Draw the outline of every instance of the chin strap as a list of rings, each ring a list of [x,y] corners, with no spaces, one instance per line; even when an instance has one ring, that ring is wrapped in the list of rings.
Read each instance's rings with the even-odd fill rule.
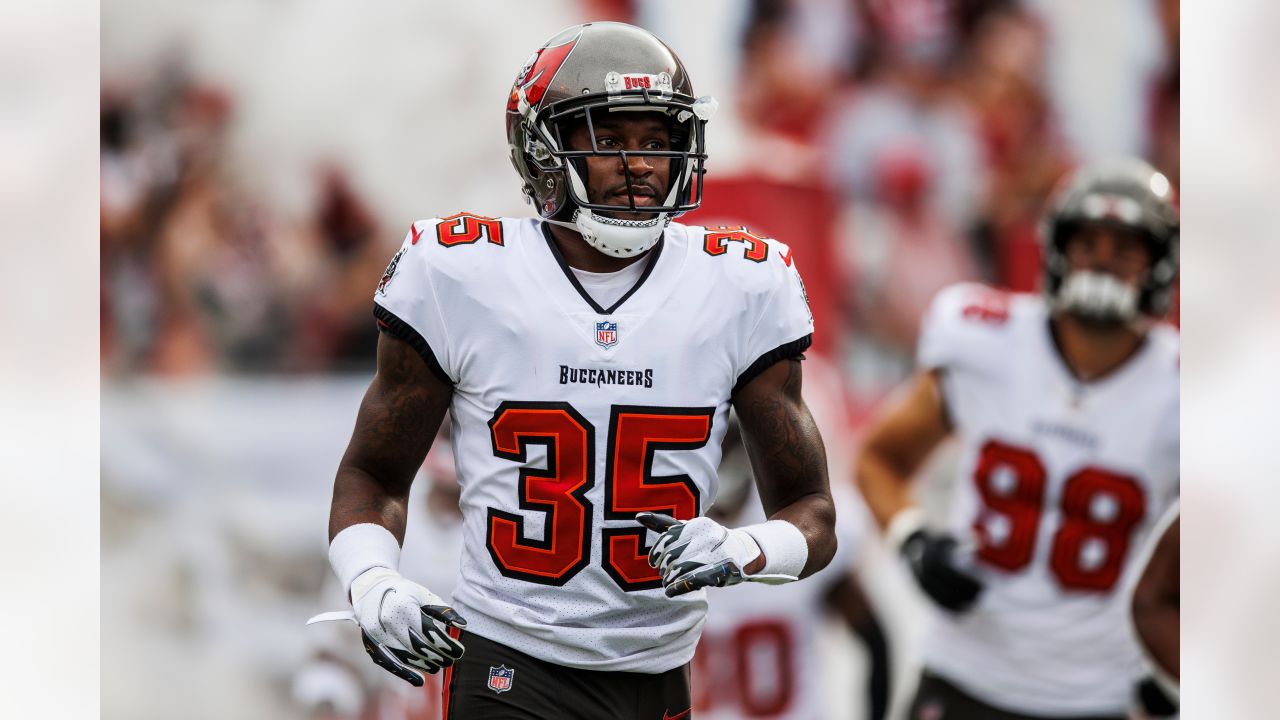
[[[607,255],[622,258],[634,257],[652,248],[662,236],[673,217],[667,213],[659,213],[649,220],[627,220],[602,216],[588,209],[579,208],[574,212],[572,223],[549,219],[545,221],[578,232],[589,245]]]
[[[1075,271],[1065,278],[1055,300],[1055,308],[1096,320],[1113,321],[1130,321],[1138,315],[1138,289],[1109,274],[1092,271]]]

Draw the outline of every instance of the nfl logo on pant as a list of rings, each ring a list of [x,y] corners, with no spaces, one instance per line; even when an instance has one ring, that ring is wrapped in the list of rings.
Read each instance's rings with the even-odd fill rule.
[[[514,669],[506,668],[504,664],[497,667],[490,667],[487,686],[492,690],[498,693],[506,692],[511,689],[513,683]]]
[[[618,335],[617,323],[605,321],[596,323],[596,343],[605,348],[611,347],[617,343]]]

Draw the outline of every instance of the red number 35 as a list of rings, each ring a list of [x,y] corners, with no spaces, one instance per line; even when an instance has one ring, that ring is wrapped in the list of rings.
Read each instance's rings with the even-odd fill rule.
[[[595,428],[567,402],[502,402],[489,423],[495,456],[526,464],[530,445],[546,446],[546,469],[521,467],[516,496],[521,509],[545,512],[543,539],[526,539],[523,516],[494,508],[488,509],[486,546],[497,568],[505,576],[548,585],[563,585],[589,564],[593,521],[592,505],[585,495],[595,482]],[[714,408],[677,408],[614,405],[611,412],[606,463],[605,520],[630,520],[641,511],[661,512],[683,520],[693,519],[700,511],[699,488],[688,475],[654,476],[652,472],[655,451],[697,449],[709,440]],[[659,573],[647,564],[646,530],[637,523],[632,527],[602,529],[602,564],[607,574],[625,591],[660,588]]]
[[[1145,495],[1137,479],[1095,467],[1087,467],[1072,474],[1064,482],[1060,503],[1061,523],[1053,538],[1049,560],[1050,570],[1063,588],[1086,591],[1103,592],[1111,590],[1121,575],[1133,530],[1145,515]],[[1040,460],[1032,451],[992,440],[982,447],[973,477],[983,505],[972,524],[978,541],[977,557],[989,564],[1010,572],[1018,572],[1031,563],[1043,510],[1047,473]],[[1009,532],[996,539],[988,528],[993,514],[1004,517]],[[1101,558],[1086,565],[1086,546],[1091,544],[1101,552]],[[1103,518],[1097,507],[1108,502],[1107,497],[1113,509]],[[1004,469],[1005,482],[997,486],[997,469]]]

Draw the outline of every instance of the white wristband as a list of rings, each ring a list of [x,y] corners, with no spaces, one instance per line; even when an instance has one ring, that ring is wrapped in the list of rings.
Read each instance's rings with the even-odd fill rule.
[[[925,515],[921,507],[911,506],[901,510],[893,516],[886,529],[885,534],[887,544],[895,553],[900,552],[903,544],[914,533],[925,526]]]
[[[807,561],[808,551],[807,540],[798,528],[791,523],[783,520],[771,520],[764,523],[752,525],[741,528],[755,540],[765,557],[765,567],[747,578],[753,578],[766,575],[775,577],[775,583],[798,579]]]
[[[344,590],[349,591],[354,580],[364,572],[375,567],[384,567],[397,572],[400,553],[400,546],[394,535],[383,526],[372,523],[359,523],[343,529],[334,537],[329,547],[329,557],[330,563]]]

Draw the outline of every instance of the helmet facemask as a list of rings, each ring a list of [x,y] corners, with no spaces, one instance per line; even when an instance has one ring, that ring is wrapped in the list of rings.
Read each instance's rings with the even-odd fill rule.
[[[531,113],[523,123],[527,163],[555,194],[538,209],[548,221],[574,229],[597,250],[616,257],[631,257],[646,251],[656,243],[671,220],[700,206],[705,158],[705,125],[715,108],[715,100],[641,89],[634,91],[587,94],[551,105],[541,114]],[[619,150],[600,148],[596,133],[596,123],[615,113],[643,113],[659,113],[668,124],[670,139],[668,150]],[[620,204],[592,201],[588,192],[587,158],[614,158],[620,165],[628,202]],[[669,161],[668,186],[652,205],[639,204],[636,197],[637,179],[632,176],[629,159],[637,156]],[[576,123],[584,124],[591,149],[569,149],[569,128]],[[617,217],[622,213],[631,214],[630,218]]]
[[[1087,324],[1102,326],[1128,324],[1138,318],[1138,288],[1109,273],[1090,270],[1078,270],[1069,273],[1064,280],[1060,289],[1054,298],[1054,309],[1067,312]]]
[[[700,206],[706,153],[705,126],[718,105],[713,98],[696,96],[687,72],[676,54],[651,32],[622,22],[591,22],[564,29],[531,55],[517,76],[506,105],[507,135],[512,163],[522,179],[522,190],[544,220],[578,231],[596,250],[618,257],[634,257],[655,245],[672,219]],[[663,149],[626,150],[600,147],[593,124],[620,111],[660,113],[669,124],[674,141]],[[629,160],[638,156],[669,161],[668,186],[648,205],[638,203]],[[598,157],[621,163],[625,193],[611,193],[626,200],[617,204],[591,201],[586,166],[601,167]],[[565,130],[576,120],[585,124],[591,147],[568,147]]]

